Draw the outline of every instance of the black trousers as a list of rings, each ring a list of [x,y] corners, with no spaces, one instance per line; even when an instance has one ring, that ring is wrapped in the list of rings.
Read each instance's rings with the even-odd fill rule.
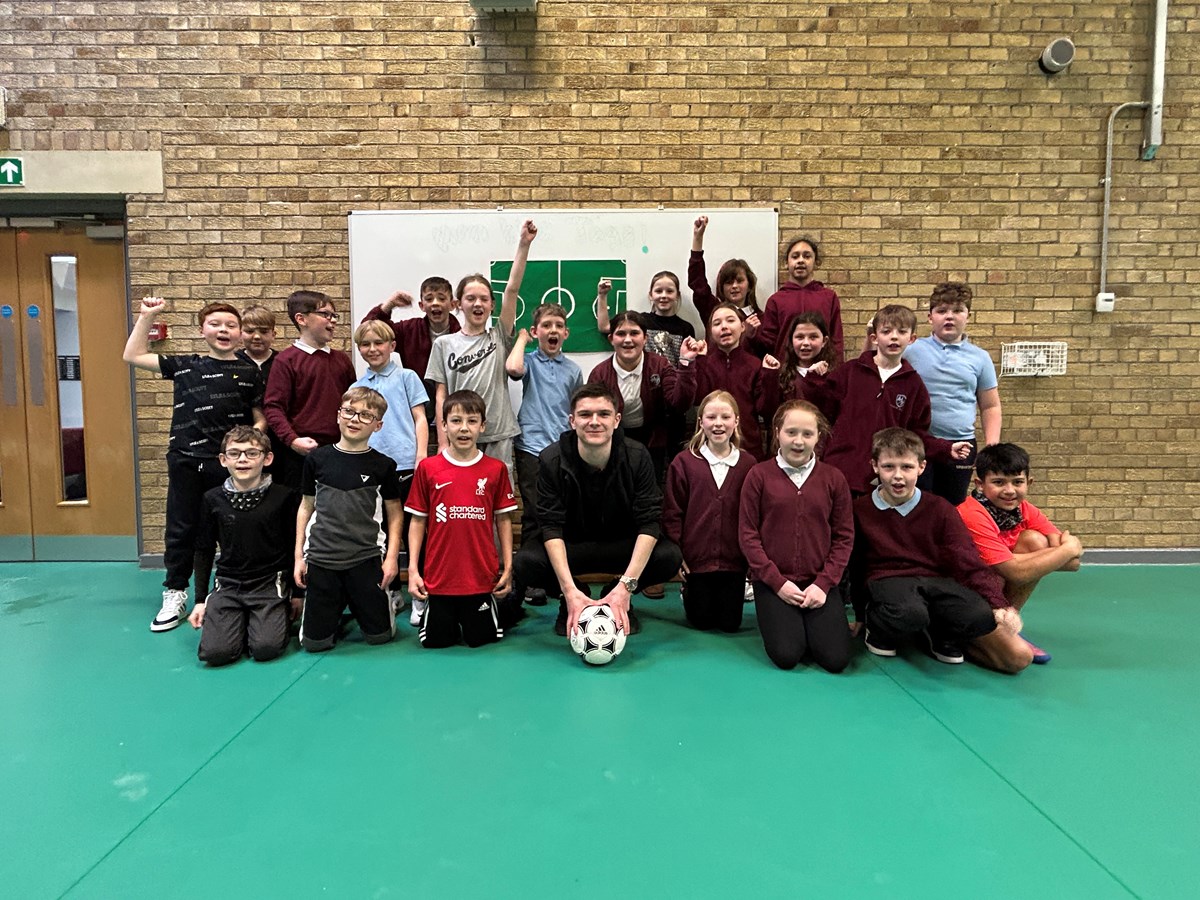
[[[289,641],[290,577],[288,573],[281,572],[246,581],[235,581],[218,575],[212,592],[204,599],[205,612],[198,652],[199,658],[210,665],[219,666],[239,661],[248,650],[256,661],[266,661],[282,655]]]
[[[632,556],[636,539],[629,538],[608,542],[566,542],[568,567],[573,574],[608,573],[619,575],[624,572]],[[543,543],[523,547],[514,558],[514,570],[517,581],[525,587],[542,588],[552,595],[560,594],[559,583],[545,550]],[[682,555],[678,545],[666,538],[660,537],[639,579],[641,585],[652,585],[668,581],[676,575],[682,562]]]
[[[272,479],[276,482],[299,491],[301,486],[304,460],[304,456],[287,446],[283,446],[275,458],[273,464]]]
[[[191,457],[171,451],[166,456],[168,481],[164,543],[165,587],[172,590],[187,590],[196,568],[196,542],[203,495],[210,489],[221,485],[229,475],[217,458],[208,459]],[[197,595],[207,590],[207,585],[196,584]]]
[[[380,558],[374,558],[342,570],[333,570],[311,563],[307,566],[307,596],[301,623],[300,644],[306,651],[315,652],[331,649],[334,645],[341,622],[341,613],[348,607],[358,623],[367,644],[380,644],[392,640],[395,634],[395,623],[387,596],[379,584],[382,578],[382,563]]]
[[[867,628],[886,642],[894,644],[906,637],[927,629],[939,638],[964,643],[992,632],[996,626],[991,606],[977,593],[949,578],[919,577],[894,577],[872,580],[866,584],[871,598],[866,611]]]
[[[970,456],[966,459],[947,462],[929,462],[917,483],[921,490],[940,496],[956,506],[965,501],[974,477],[974,468],[977,452],[977,443],[972,439]]]
[[[521,531],[521,547],[524,548],[532,542],[541,543],[540,531],[537,525],[536,510],[538,495],[537,490],[538,456],[522,450],[514,450],[514,462],[520,495],[522,500],[522,512],[520,521]]]
[[[688,622],[694,627],[701,630],[718,630],[729,633],[736,632],[741,626],[744,606],[745,574],[741,572],[710,572],[706,573],[689,573],[682,592],[684,609]]]
[[[823,606],[813,609],[803,609],[786,603],[763,582],[754,582],[755,605],[759,628],[767,655],[777,667],[787,670],[795,668],[806,655],[823,668],[832,673],[842,672],[849,664],[852,644],[844,605],[838,587],[832,587]]]

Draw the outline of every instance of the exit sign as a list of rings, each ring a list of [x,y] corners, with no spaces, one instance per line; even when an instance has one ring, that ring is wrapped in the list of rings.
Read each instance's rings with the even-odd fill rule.
[[[17,187],[24,186],[24,169],[22,159],[17,157],[0,157],[0,187]]]

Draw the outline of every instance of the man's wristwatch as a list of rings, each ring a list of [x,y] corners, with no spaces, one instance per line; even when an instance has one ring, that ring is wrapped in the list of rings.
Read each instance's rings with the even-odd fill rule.
[[[622,575],[618,580],[621,585],[631,594],[635,593],[638,588],[638,579],[628,576]]]

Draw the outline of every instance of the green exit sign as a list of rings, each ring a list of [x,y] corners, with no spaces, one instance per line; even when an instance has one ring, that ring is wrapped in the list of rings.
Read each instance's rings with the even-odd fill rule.
[[[16,157],[0,157],[0,187],[17,187],[24,186],[24,174],[23,159]]]

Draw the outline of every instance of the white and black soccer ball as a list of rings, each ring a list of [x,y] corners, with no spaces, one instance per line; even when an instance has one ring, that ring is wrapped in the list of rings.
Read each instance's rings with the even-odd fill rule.
[[[611,608],[607,605],[588,605],[580,614],[577,628],[570,637],[570,643],[573,649],[585,663],[592,665],[604,665],[610,663],[624,649],[626,638],[624,630],[617,627]]]

